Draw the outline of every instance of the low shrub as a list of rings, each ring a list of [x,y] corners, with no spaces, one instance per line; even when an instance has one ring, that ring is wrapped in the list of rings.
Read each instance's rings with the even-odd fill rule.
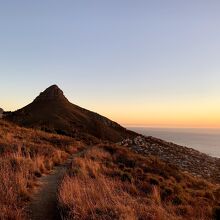
[[[220,206],[217,206],[213,208],[213,217],[215,220],[219,220],[220,218]]]
[[[133,178],[131,174],[127,172],[123,172],[121,176],[121,180],[123,181],[127,181],[132,182]]]
[[[183,202],[182,198],[178,196],[175,196],[172,200],[172,204],[177,205],[181,205]]]
[[[159,181],[155,178],[151,177],[150,179],[149,177],[149,183],[152,185],[159,185]]]
[[[174,193],[172,188],[165,187],[162,191],[161,189],[161,196],[162,200],[165,200],[171,197],[173,194]]]

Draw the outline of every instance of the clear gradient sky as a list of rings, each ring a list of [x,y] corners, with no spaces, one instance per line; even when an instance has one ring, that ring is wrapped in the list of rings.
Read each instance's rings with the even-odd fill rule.
[[[0,107],[6,110],[15,110],[31,102],[39,93],[51,84],[56,84],[60,87],[71,102],[100,113],[124,125],[133,124],[138,125],[176,127],[220,127],[220,0],[214,0],[61,0],[39,0],[35,1],[25,0],[0,0]]]

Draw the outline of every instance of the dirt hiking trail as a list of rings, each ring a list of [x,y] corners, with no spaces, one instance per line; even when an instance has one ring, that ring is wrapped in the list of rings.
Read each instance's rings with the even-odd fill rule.
[[[89,148],[72,155],[65,163],[59,166],[54,167],[54,168],[50,174],[40,177],[39,180],[40,185],[37,190],[34,194],[31,201],[28,209],[29,215],[29,219],[32,220],[59,220],[61,219],[57,206],[57,192],[60,180],[65,173],[67,167],[71,162],[74,158],[80,156],[86,152]]]

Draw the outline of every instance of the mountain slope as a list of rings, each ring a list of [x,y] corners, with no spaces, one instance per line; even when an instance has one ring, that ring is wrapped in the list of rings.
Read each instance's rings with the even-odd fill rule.
[[[65,134],[71,136],[77,136],[83,133],[89,134],[94,136],[98,138],[113,141],[119,141],[127,137],[136,135],[135,133],[127,130],[115,122],[112,121],[107,118],[88,110],[82,108],[69,102],[63,94],[62,90],[60,90],[58,86],[52,85],[43,92],[31,103],[23,108],[9,114],[4,118],[13,122],[23,126],[36,128],[52,132],[56,132],[61,134]]]
[[[124,219],[135,220],[139,219],[148,220],[204,220],[219,219],[218,210],[218,204],[220,200],[220,189],[218,184],[211,183],[200,178],[191,176],[193,175],[183,172],[177,167],[162,161],[156,157],[148,155],[143,156],[137,153],[133,152],[127,147],[114,144],[109,145],[105,144],[100,144],[86,151],[83,157],[79,157],[74,159],[59,187],[58,194],[59,209],[63,219],[69,220],[76,219],[110,219]]]
[[[86,148],[87,144],[82,141],[77,141],[73,138],[44,132],[20,127],[0,119],[0,219],[3,220],[24,220],[30,218],[25,218],[25,208],[28,202],[31,198],[36,186],[37,186],[38,179],[42,174],[46,174],[52,171],[53,167],[62,163],[71,155]]]
[[[2,108],[0,108],[0,118],[2,118],[3,112],[4,112]]]

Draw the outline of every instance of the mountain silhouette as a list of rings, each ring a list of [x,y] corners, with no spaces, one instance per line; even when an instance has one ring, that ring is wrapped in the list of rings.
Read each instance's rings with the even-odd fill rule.
[[[4,112],[2,108],[0,108],[0,118],[2,118],[3,112]]]
[[[100,139],[112,141],[116,142],[128,137],[134,136],[135,133],[124,128],[117,123],[110,120],[109,119],[94,112],[87,110],[69,102],[67,98],[64,95],[62,90],[56,85],[52,85],[43,92],[41,92],[39,96],[35,98],[33,102],[23,108],[11,113],[6,115],[5,119],[13,122],[23,126],[29,127],[71,136],[76,136],[80,134],[88,134]]]

